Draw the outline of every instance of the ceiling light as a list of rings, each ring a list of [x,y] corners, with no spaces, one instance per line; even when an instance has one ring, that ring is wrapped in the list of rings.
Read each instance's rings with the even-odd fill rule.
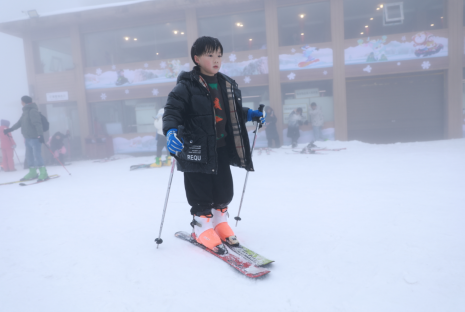
[[[181,35],[184,35],[184,32],[181,32]]]
[[[127,37],[123,38],[127,41],[129,40],[129,37]]]
[[[443,17],[440,18],[443,19]]]
[[[249,39],[249,41],[252,41],[252,39]]]
[[[301,13],[300,18],[304,18],[305,16],[306,15],[302,14]]]
[[[304,33],[301,33],[302,36],[304,36]]]
[[[435,26],[433,25],[435,24],[431,24],[431,27]]]
[[[380,10],[380,8],[375,9],[378,10]]]
[[[363,32],[359,33],[362,35],[365,33]]]
[[[174,34],[177,34],[179,32],[176,30],[175,29]]]
[[[30,18],[38,18],[39,16],[38,12],[35,10],[29,10],[26,12]]]
[[[156,53],[156,55],[159,55],[159,53]]]
[[[370,20],[373,20],[375,18],[370,18]]]
[[[383,8],[383,4],[382,5],[381,3],[380,8]]]
[[[370,26],[366,25],[365,28],[368,28]]]

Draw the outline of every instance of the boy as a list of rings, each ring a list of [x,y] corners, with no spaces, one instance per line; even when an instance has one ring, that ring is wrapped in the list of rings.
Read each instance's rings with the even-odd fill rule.
[[[219,255],[226,252],[221,242],[235,246],[240,244],[227,222],[228,205],[233,197],[233,183],[230,165],[253,171],[249,140],[245,122],[253,120],[264,124],[263,113],[242,106],[241,93],[236,82],[226,75],[219,73],[223,48],[218,39],[210,37],[201,37],[196,40],[191,49],[191,58],[196,65],[191,72],[181,72],[177,80],[177,84],[168,97],[163,116],[163,131],[167,138],[167,147],[171,154],[176,156],[178,170],[184,172],[184,181],[187,199],[194,219],[192,223],[196,240]]]

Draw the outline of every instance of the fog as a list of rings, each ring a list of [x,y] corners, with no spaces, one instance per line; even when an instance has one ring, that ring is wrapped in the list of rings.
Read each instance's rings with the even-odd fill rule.
[[[20,101],[21,96],[28,94],[26,70],[24,55],[23,43],[22,39],[2,33],[0,33],[0,67],[2,70],[2,75],[0,75],[1,97],[0,102],[0,119],[4,119],[8,120],[13,124],[18,120],[22,113]],[[36,10],[40,14],[80,7],[122,2],[127,2],[128,0],[121,1],[113,0],[69,0],[65,1],[53,0],[40,1],[22,0],[10,2],[2,0],[2,10],[0,10],[0,22],[6,22],[18,19],[24,18],[27,10]],[[20,130],[12,133],[17,143],[21,142],[22,138]],[[18,148],[21,149],[23,144],[18,144]]]

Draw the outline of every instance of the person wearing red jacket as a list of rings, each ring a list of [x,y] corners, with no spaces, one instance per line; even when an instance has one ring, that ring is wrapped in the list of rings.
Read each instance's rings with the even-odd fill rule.
[[[13,156],[15,146],[17,145],[9,133],[4,134],[3,130],[9,128],[10,124],[9,120],[0,120],[0,143],[2,155],[2,167],[4,171],[15,171]]]

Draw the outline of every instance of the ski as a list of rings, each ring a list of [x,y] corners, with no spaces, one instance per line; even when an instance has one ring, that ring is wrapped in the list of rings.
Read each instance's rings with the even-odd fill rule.
[[[134,165],[130,166],[130,171],[139,169],[143,169],[160,168],[166,166],[171,166],[171,164],[168,165],[166,162],[167,161],[162,161],[162,166],[160,167],[151,167],[152,164],[144,164]]]
[[[252,278],[256,278],[270,273],[270,271],[266,269],[258,267],[249,261],[233,254],[229,252],[228,248],[228,254],[220,255],[200,244],[187,232],[180,231],[175,233],[176,237],[186,241],[208,252],[224,261],[246,276]]]
[[[23,186],[28,186],[41,183],[46,182],[52,179],[58,178],[61,176],[57,175],[51,175],[53,176],[48,176],[50,177],[46,180],[42,181],[37,181],[30,183],[21,183],[18,185]]]
[[[0,185],[7,185],[20,183],[25,182],[36,180],[37,179],[33,179],[29,180],[21,181],[22,180],[17,181],[2,183]],[[48,177],[54,177],[58,175],[52,175]]]
[[[325,153],[321,153],[316,151],[310,152],[306,151],[308,152],[296,151],[298,150],[293,150],[293,153],[286,153],[289,154],[299,154],[310,155],[308,154],[317,155],[315,154],[320,155],[325,155]]]
[[[264,266],[274,262],[274,260],[270,260],[249,249],[241,244],[238,245],[240,246],[232,246],[226,242],[225,243],[230,249],[243,258],[253,263],[254,265],[259,266]]]
[[[348,148],[332,148],[334,149],[326,148],[315,148],[317,149],[313,149],[311,150],[318,151],[338,151],[345,150]]]

